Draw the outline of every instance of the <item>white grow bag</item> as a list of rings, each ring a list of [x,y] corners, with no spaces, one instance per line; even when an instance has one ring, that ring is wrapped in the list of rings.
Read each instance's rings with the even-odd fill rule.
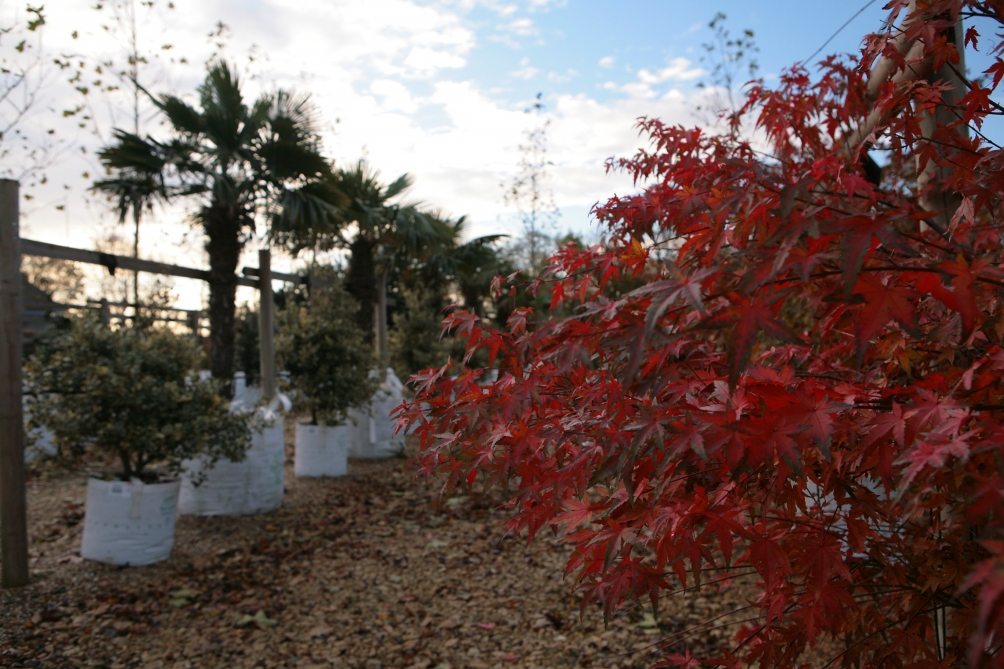
[[[33,442],[31,446],[27,446],[24,451],[25,462],[30,463],[39,458],[45,459],[57,455],[59,451],[58,447],[55,443],[52,432],[46,427],[30,429],[28,425],[31,418],[31,413],[28,407],[27,398],[23,398],[22,406],[25,434],[28,440]]]
[[[353,433],[350,445],[350,457],[362,459],[375,459],[392,457],[404,451],[404,434],[395,434],[395,420],[391,418],[391,412],[403,402],[403,385],[394,373],[392,368],[387,368],[385,379],[368,404],[349,412],[350,421],[356,421],[356,429]]]
[[[285,452],[283,434],[284,426],[282,417],[275,417],[270,424],[251,428],[251,446],[242,462],[219,460],[210,469],[203,457],[184,461],[178,512],[185,515],[249,515],[271,511],[281,507],[284,489],[283,473]],[[201,478],[201,482],[197,487],[194,483]]]
[[[298,423],[296,429],[294,473],[299,477],[336,477],[346,475],[350,433],[354,427],[350,425],[324,426]]]
[[[365,458],[370,449],[370,404],[368,403],[360,407],[349,409],[347,426],[349,429],[349,457],[356,458]]]
[[[80,554],[84,558],[115,565],[141,566],[168,559],[173,545],[180,481],[152,484],[145,484],[135,479],[131,483],[90,478],[88,484],[83,535]]]

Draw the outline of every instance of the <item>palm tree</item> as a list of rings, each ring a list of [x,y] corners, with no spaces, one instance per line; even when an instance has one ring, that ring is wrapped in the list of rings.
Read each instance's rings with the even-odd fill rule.
[[[124,223],[131,212],[134,225],[134,257],[139,257],[139,231],[141,218],[144,211],[150,211],[157,201],[167,201],[170,197],[163,178],[164,156],[160,148],[135,134],[115,129],[116,152],[103,151],[98,155],[115,175],[112,179],[98,180],[91,189],[109,194],[115,201],[120,224]],[[134,272],[133,295],[135,314],[139,316],[139,271]]]
[[[205,234],[210,267],[210,367],[214,376],[225,381],[232,377],[234,358],[236,270],[244,244],[255,235],[259,222],[263,222],[270,238],[280,240],[306,236],[305,230],[330,226],[333,208],[321,185],[330,175],[330,166],[322,155],[314,110],[307,98],[284,91],[262,95],[250,106],[244,98],[237,73],[221,60],[210,65],[205,81],[199,89],[199,106],[195,108],[174,95],[149,96],[167,119],[170,138],[165,141],[118,132],[115,143],[102,151],[101,157],[111,177],[95,186],[119,199],[119,210],[136,207],[148,195],[166,200],[187,197],[197,198],[200,207],[193,217]]]
[[[354,226],[352,240],[342,239],[350,254],[345,288],[358,301],[357,324],[372,336],[377,305],[385,304],[387,277],[404,264],[450,244],[453,236],[453,230],[441,221],[422,212],[416,204],[398,204],[394,202],[413,184],[407,173],[386,186],[380,181],[379,174],[360,159],[352,168],[339,170],[335,174],[336,187],[331,189],[344,195],[346,202],[340,213],[343,223],[342,233]]]
[[[491,295],[491,282],[496,275],[509,274],[515,269],[499,252],[495,244],[507,235],[487,235],[462,242],[466,225],[466,215],[452,221],[443,213],[426,214],[435,218],[451,228],[452,232],[450,243],[438,249],[425,262],[422,280],[429,285],[440,285],[453,282],[465,309],[484,317],[483,299]]]

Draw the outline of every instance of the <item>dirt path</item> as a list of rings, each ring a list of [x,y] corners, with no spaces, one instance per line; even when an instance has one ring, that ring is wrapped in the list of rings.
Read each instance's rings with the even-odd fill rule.
[[[639,609],[618,616],[605,628],[600,609],[590,606],[580,621],[579,604],[562,572],[568,552],[548,537],[530,545],[503,538],[497,500],[482,496],[442,498],[436,482],[416,481],[404,458],[378,462],[351,462],[349,476],[338,479],[296,479],[292,473],[291,431],[287,429],[287,492],[282,510],[261,516],[237,518],[179,518],[174,551],[169,561],[149,567],[118,569],[78,558],[86,473],[38,471],[28,485],[34,583],[26,589],[0,592],[0,667],[73,667],[142,668],[317,667],[457,669],[464,667],[645,667],[658,657],[655,645],[675,642],[674,633],[737,606],[731,598],[675,597],[657,621]],[[714,645],[719,637],[715,631],[701,636],[700,643]]]

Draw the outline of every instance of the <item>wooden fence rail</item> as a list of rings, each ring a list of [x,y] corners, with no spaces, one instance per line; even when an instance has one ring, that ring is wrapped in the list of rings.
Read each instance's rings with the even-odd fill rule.
[[[79,249],[26,239],[21,239],[21,255],[39,256],[105,266],[111,274],[117,269],[136,271],[209,281],[211,272],[202,270],[135,258]],[[237,276],[237,284],[259,289],[258,279]],[[282,275],[295,278],[298,284],[303,278],[295,275]],[[282,277],[273,276],[276,280]]]

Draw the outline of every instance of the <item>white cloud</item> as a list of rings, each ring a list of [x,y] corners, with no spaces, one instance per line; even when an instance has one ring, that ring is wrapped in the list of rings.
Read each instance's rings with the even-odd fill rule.
[[[443,69],[464,67],[466,60],[458,55],[444,51],[421,47],[416,47],[409,52],[408,56],[404,59],[403,64],[411,70],[408,74],[415,76],[428,78],[433,76]]]
[[[263,68],[269,76],[246,82],[248,98],[277,85],[309,90],[332,129],[325,136],[328,153],[342,164],[365,155],[389,180],[406,171],[416,176],[415,199],[470,217],[475,232],[491,232],[506,211],[502,205],[500,183],[515,171],[523,132],[534,119],[522,111],[530,102],[505,100],[506,91],[489,88],[495,81],[477,81],[469,68],[469,55],[479,39],[492,39],[489,26],[479,28],[466,20],[464,12],[475,0],[426,4],[408,0],[306,0],[292,5],[275,0],[260,0],[251,12],[242,0],[176,0],[179,8],[168,23],[151,27],[158,43],[169,41],[190,59],[192,67],[180,67],[152,86],[156,91],[175,90],[191,98],[205,71],[200,67],[211,50],[202,37],[219,16],[227,16],[235,37],[228,53],[240,62],[253,42],[270,58]],[[601,87],[626,94],[601,102],[586,94],[562,95],[547,101],[552,118],[550,153],[556,199],[560,207],[587,207],[616,191],[633,189],[628,178],[606,176],[603,163],[607,157],[633,154],[639,142],[634,125],[639,115],[661,116],[668,122],[691,123],[686,98],[680,92],[660,93],[653,87],[700,76],[687,59],[677,59],[658,71],[641,70],[627,86],[610,81]],[[67,211],[57,212],[51,205],[30,213],[25,222],[39,239],[89,248],[92,230],[113,219],[111,212],[82,195],[88,183],[79,177],[81,172],[99,173],[93,153],[100,143],[82,132],[76,137],[89,154],[65,160],[51,171],[48,190],[40,189],[38,202],[66,202]],[[156,220],[144,225],[142,255],[197,266],[205,265],[198,237],[189,235],[181,248],[189,204],[158,212]],[[51,14],[46,37],[53,52],[110,49],[95,12],[79,4]],[[529,34],[537,27],[527,19],[508,20],[507,38]],[[59,112],[75,97],[71,87],[55,88],[53,107]],[[528,79],[541,74],[526,58],[510,76]],[[507,19],[515,14],[514,4],[482,3]],[[199,289],[186,288],[182,298],[187,307],[203,299]],[[83,34],[77,43],[65,37],[76,28]],[[63,196],[62,183],[72,183],[71,196]],[[614,66],[613,56],[599,60],[602,67]],[[572,78],[578,74],[571,70],[554,77]],[[535,9],[557,6],[553,3],[537,2]],[[72,120],[63,124],[73,133]]]
[[[527,80],[533,79],[539,72],[539,69],[529,65],[530,60],[528,57],[524,57],[520,62],[520,68],[509,73],[512,76],[520,79]]]
[[[548,80],[558,83],[566,83],[571,81],[580,75],[576,70],[570,68],[565,73],[549,72],[547,76]]]
[[[602,58],[601,58],[599,62],[599,66],[608,69],[614,66],[615,58],[611,56],[607,56]]]
[[[527,18],[521,18],[514,20],[507,24],[499,25],[497,29],[513,33],[520,36],[533,36],[538,34],[538,29],[532,20]]]
[[[699,67],[691,67],[691,61],[685,58],[679,57],[672,60],[670,65],[653,73],[643,68],[638,71],[638,77],[641,82],[648,84],[653,84],[662,83],[668,81],[674,81],[689,80],[697,78],[705,74],[705,71]]]
[[[660,94],[655,87],[668,82],[675,82],[692,80],[703,75],[705,71],[700,68],[691,67],[691,61],[685,58],[676,58],[666,67],[653,72],[644,67],[636,72],[636,80],[621,84],[609,80],[599,85],[601,89],[608,90],[614,90],[622,92],[633,98],[641,100],[648,100],[657,98]],[[626,66],[624,70],[630,74],[631,68]],[[673,93],[674,88],[669,91]]]
[[[567,0],[530,0],[528,7],[529,11],[548,11],[553,7],[562,7],[567,4]]]
[[[417,110],[418,106],[412,98],[409,89],[399,82],[386,79],[380,79],[373,82],[370,87],[371,92],[384,98],[382,108],[387,111],[399,111],[405,113],[412,113]]]

